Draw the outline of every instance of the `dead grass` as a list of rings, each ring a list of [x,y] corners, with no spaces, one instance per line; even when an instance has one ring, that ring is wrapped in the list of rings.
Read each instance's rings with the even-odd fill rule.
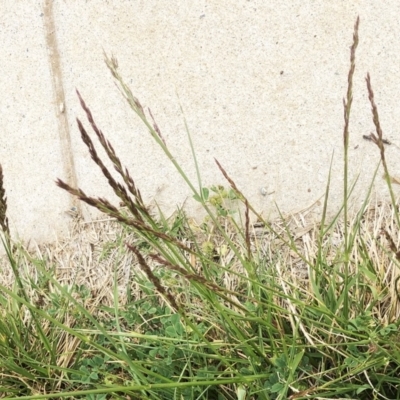
[[[123,228],[114,220],[108,218],[87,222],[76,216],[71,222],[69,232],[66,237],[53,243],[42,244],[31,250],[21,249],[19,262],[22,270],[22,276],[26,279],[32,280],[35,284],[39,284],[40,274],[37,267],[38,260],[43,262],[47,270],[52,271],[57,281],[63,285],[84,285],[92,292],[92,297],[97,302],[111,305],[115,273],[116,273],[122,302],[125,290],[131,281],[130,276],[133,256],[129,252],[123,251],[118,243],[123,232]],[[3,256],[1,260],[2,273],[0,280],[0,284],[10,289],[14,283],[14,276],[7,257]],[[125,238],[129,240],[129,236]]]
[[[132,275],[142,273],[135,256],[126,247],[126,243],[137,244],[138,239],[117,221],[109,217],[92,221],[85,221],[75,216],[71,221],[69,233],[66,237],[55,242],[41,245],[30,251],[21,248],[19,262],[22,279],[32,282],[28,287],[40,286],[41,275],[37,267],[39,261],[44,266],[61,285],[85,286],[91,292],[90,307],[101,305],[113,306],[114,302],[114,283],[116,278],[120,305],[126,304],[126,295],[128,288],[140,299],[142,293],[136,279],[132,279]],[[303,291],[309,290],[309,275],[312,271],[313,260],[318,256],[319,247],[320,223],[310,220],[307,212],[292,215],[283,220],[276,220],[271,225],[273,231],[257,224],[252,225],[250,231],[251,251],[263,262],[270,264],[271,269],[279,265],[279,272],[284,280]],[[371,202],[363,216],[351,255],[352,274],[365,260],[365,251],[369,255],[375,278],[369,283],[375,290],[382,293],[379,315],[388,322],[400,317],[400,301],[393,301],[397,296],[396,281],[400,275],[390,244],[383,233],[383,229],[393,238],[397,238],[394,244],[399,249],[399,233],[396,226],[395,213],[390,203],[375,200]],[[224,274],[224,287],[229,291],[237,291],[241,284],[240,274],[246,274],[240,261],[235,261],[235,255],[226,243],[223,237],[213,231],[205,233],[191,220],[192,228],[200,245],[205,243],[210,246],[222,268],[230,268]],[[330,233],[325,236],[322,244],[328,269],[334,266],[343,248],[344,225],[339,221]],[[7,258],[2,256],[1,265],[0,285],[10,288],[14,285],[15,277]],[[282,239],[289,239],[289,233],[294,239],[296,250],[287,246]],[[201,265],[194,255],[191,259],[193,267],[200,272]],[[235,243],[243,242],[233,230],[229,235]],[[146,262],[154,266],[154,259],[145,255]],[[192,246],[190,239],[182,240],[188,247]],[[36,298],[39,294],[32,288],[31,297]],[[356,219],[347,227],[351,231]],[[50,285],[48,291],[57,290]]]

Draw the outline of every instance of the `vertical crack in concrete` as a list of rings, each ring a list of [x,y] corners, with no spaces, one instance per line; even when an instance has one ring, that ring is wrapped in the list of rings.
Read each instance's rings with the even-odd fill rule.
[[[72,148],[71,139],[65,100],[62,71],[55,24],[54,20],[53,5],[54,0],[45,0],[43,8],[45,34],[52,81],[56,117],[58,125],[62,160],[66,183],[75,188],[78,186],[75,166]],[[80,215],[81,211],[80,203],[75,197],[71,196],[70,199],[71,203],[71,207],[75,207]]]

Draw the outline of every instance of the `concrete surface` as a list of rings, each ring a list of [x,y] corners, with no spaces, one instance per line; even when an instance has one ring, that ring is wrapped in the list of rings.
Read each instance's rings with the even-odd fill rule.
[[[285,212],[296,211],[313,204],[324,192],[331,159],[334,152],[333,175],[331,188],[333,205],[340,203],[342,188],[343,98],[346,94],[350,47],[355,19],[360,14],[360,43],[358,47],[350,141],[351,178],[360,173],[358,194],[365,193],[379,158],[376,147],[361,137],[374,131],[364,77],[370,71],[385,137],[399,145],[400,107],[398,96],[400,89],[400,4],[397,0],[377,1],[255,0],[215,1],[197,0],[176,2],[148,0],[125,1],[63,0],[26,1],[0,0],[0,53],[1,77],[0,126],[1,130],[0,161],[3,166],[11,220],[14,232],[24,239],[50,240],[65,230],[68,223],[67,210],[76,204],[67,194],[56,187],[53,181],[58,177],[77,185],[90,195],[111,196],[106,184],[80,139],[75,118],[80,117],[89,128],[74,92],[79,89],[99,125],[113,145],[148,201],[155,198],[168,212],[191,196],[190,191],[121,97],[103,61],[103,50],[119,59],[120,72],[142,103],[151,109],[171,151],[191,177],[196,178],[192,157],[184,125],[184,116],[192,134],[205,185],[226,184],[212,159],[217,158],[254,205],[269,216],[276,204]],[[387,148],[389,163],[395,176],[399,168],[399,149],[393,145]],[[380,177],[375,189],[382,197],[386,191]],[[90,215],[85,205],[81,210],[88,219]]]

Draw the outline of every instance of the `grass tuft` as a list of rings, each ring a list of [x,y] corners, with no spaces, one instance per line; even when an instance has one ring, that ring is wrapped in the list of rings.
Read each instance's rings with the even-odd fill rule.
[[[160,208],[146,205],[136,184],[102,131],[79,92],[78,98],[96,138],[114,167],[113,172],[104,165],[83,122],[77,120],[78,129],[91,157],[118,198],[119,206],[106,199],[90,195],[57,179],[56,185],[104,214],[103,220],[86,222],[74,216],[70,239],[55,245],[39,247],[34,254],[6,239],[4,243],[7,253],[0,286],[0,398],[139,399],[236,399],[399,399],[400,339],[400,297],[398,293],[400,252],[396,239],[399,235],[399,213],[385,156],[383,135],[369,75],[367,85],[376,132],[370,138],[377,146],[391,197],[389,203],[373,200],[371,193],[378,166],[362,206],[354,215],[350,213],[349,197],[355,185],[347,185],[349,129],[359,23],[357,17],[351,47],[347,94],[344,100],[344,196],[342,209],[327,223],[330,182],[334,178],[329,174],[321,222],[309,220],[307,211],[265,222],[219,162],[214,160],[229,186],[203,186],[189,130],[185,124],[197,174],[197,184],[192,183],[169,149],[150,109],[144,107],[127,86],[119,72],[117,58],[105,56],[105,61],[124,98],[172,163],[207,215],[201,223],[194,221],[181,209],[167,218]],[[0,166],[0,225],[7,239],[9,233],[3,175]],[[258,222],[250,223],[253,215]]]

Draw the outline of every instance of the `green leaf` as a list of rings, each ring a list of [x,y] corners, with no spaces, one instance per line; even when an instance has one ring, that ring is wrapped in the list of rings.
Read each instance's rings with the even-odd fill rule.
[[[207,188],[202,188],[202,196],[204,201],[207,201],[209,197],[209,189]]]
[[[371,389],[371,386],[367,385],[362,385],[364,386],[360,386],[356,391],[356,394],[359,394],[364,391],[368,389]]]
[[[297,368],[302,359],[304,354],[304,350],[303,350],[296,354],[290,367],[292,371],[295,371]]]
[[[285,387],[285,385],[279,382],[272,385],[271,389],[270,389],[272,393],[278,393],[284,389]]]
[[[166,336],[174,338],[177,337],[177,331],[176,333],[175,327],[172,326],[168,326],[165,330],[165,332]]]
[[[196,194],[192,196],[195,201],[196,199],[196,201],[201,203],[202,201],[202,200],[199,195]]]

